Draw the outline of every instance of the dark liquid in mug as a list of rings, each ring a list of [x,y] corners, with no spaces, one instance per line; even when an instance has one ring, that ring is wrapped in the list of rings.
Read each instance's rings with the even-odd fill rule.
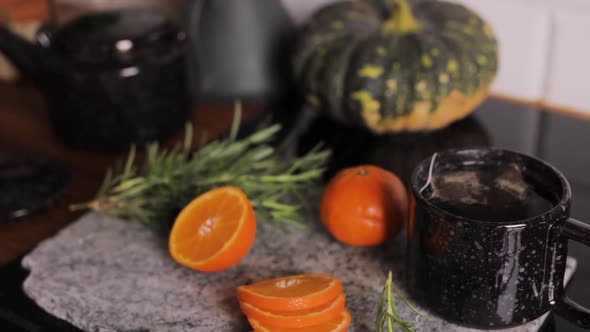
[[[555,206],[555,200],[542,191],[542,186],[536,183],[532,178],[528,178],[516,164],[507,164],[503,165],[488,165],[466,166],[460,169],[439,171],[432,175],[429,201],[444,210],[459,216],[477,220],[496,222],[505,222],[523,220],[543,214]]]

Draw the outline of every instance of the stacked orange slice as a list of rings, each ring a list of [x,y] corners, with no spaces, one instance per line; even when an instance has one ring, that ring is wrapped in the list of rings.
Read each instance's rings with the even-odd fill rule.
[[[345,309],[345,296],[339,279],[328,275],[318,274],[301,274],[266,280],[239,287],[237,291],[242,311],[247,317],[255,332],[335,332],[346,331],[351,321],[350,313]]]

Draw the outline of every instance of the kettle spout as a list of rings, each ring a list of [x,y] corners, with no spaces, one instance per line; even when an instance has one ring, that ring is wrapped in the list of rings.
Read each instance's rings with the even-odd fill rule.
[[[15,65],[23,76],[30,78],[32,78],[39,69],[43,66],[45,50],[40,47],[35,45],[22,37],[9,30],[6,26],[0,25],[0,51],[7,57],[9,61]]]

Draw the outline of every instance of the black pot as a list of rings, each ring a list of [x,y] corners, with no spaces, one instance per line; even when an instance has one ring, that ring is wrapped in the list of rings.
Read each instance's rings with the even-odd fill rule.
[[[0,49],[19,69],[26,76],[44,92],[56,134],[65,144],[95,150],[125,150],[130,144],[141,145],[147,142],[166,139],[178,132],[186,121],[191,108],[191,104],[185,68],[185,35],[162,14],[146,10],[124,10],[89,14],[81,17],[54,31],[43,29],[37,34],[37,45],[31,44],[0,26]]]

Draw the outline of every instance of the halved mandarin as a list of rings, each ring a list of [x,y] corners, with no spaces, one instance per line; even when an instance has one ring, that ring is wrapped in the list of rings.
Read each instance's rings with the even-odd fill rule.
[[[169,237],[169,251],[174,260],[180,264],[199,271],[210,272],[224,270],[236,264],[247,254],[255,239],[256,225],[254,211],[244,192],[235,187],[227,186],[214,189],[200,195],[188,204],[177,217]]]
[[[317,274],[302,274],[266,280],[238,287],[237,292],[239,301],[248,303],[260,309],[270,311],[277,310],[279,307],[281,311],[297,311],[315,308],[325,305],[333,301],[342,293],[342,289],[340,280],[329,275]]]
[[[241,310],[249,319],[253,319],[265,326],[273,328],[301,328],[319,325],[325,323],[338,317],[345,308],[345,294],[340,294],[334,301],[320,307],[298,311],[282,311],[279,309],[271,312],[260,309],[246,302],[240,302]]]
[[[345,332],[350,325],[351,321],[351,315],[345,308],[340,314],[340,315],[333,319],[321,324],[307,327],[299,328],[289,328],[271,327],[265,326],[260,323],[254,319],[249,319],[250,324],[255,332]]]

